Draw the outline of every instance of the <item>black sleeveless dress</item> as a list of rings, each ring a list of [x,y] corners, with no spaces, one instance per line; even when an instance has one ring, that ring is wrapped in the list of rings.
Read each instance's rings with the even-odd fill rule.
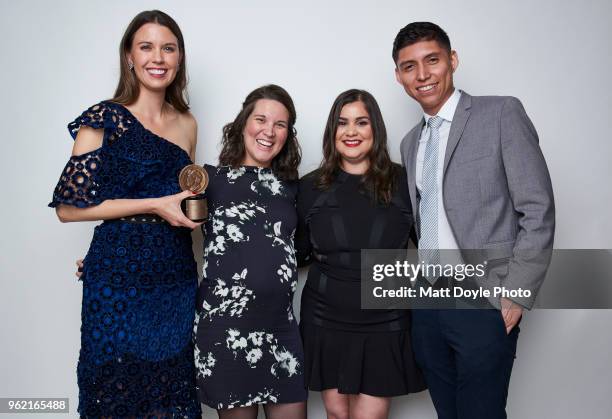
[[[391,397],[424,390],[425,385],[422,375],[415,362],[410,341],[411,316],[409,310],[362,310],[360,285],[361,249],[406,249],[413,223],[405,171],[400,166],[394,166],[396,187],[390,205],[376,204],[361,184],[362,176],[339,171],[332,186],[324,191],[316,186],[319,170],[306,175],[300,180],[297,205],[299,221],[296,242],[299,265],[311,263],[301,302],[301,327],[305,356],[305,377],[308,388],[315,391],[337,388],[341,394],[365,394],[381,397]]]
[[[268,403],[291,403],[307,400],[303,376],[303,351],[298,325],[293,314],[292,300],[297,284],[297,267],[293,240],[297,221],[295,206],[297,183],[279,180],[270,169],[242,166],[235,169],[205,165],[210,179],[207,195],[210,216],[204,227],[204,276],[198,292],[195,331],[195,357],[197,372],[197,386],[201,402],[215,409],[228,409]]]

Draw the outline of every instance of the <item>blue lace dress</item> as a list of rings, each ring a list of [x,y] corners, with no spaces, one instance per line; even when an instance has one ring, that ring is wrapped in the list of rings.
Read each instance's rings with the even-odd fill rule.
[[[298,325],[293,314],[292,300],[297,283],[297,267],[293,240],[297,221],[295,205],[297,183],[279,180],[270,169],[243,166],[233,169],[206,165],[210,181],[206,191],[210,214],[205,226],[204,261],[204,277],[199,288],[195,329],[197,381],[200,400],[214,409],[228,409],[268,403],[292,403],[306,400],[307,394],[304,382],[303,351]]]
[[[131,220],[111,220],[95,227],[94,236],[84,262],[81,339],[81,347],[78,366],[79,404],[78,410],[82,417],[144,417],[201,418],[201,409],[197,399],[191,331],[194,319],[197,284],[197,268],[193,257],[190,230],[173,227],[165,222],[135,222]],[[150,132],[124,106],[106,101],[91,107],[67,127],[74,139],[82,125],[104,130],[103,144],[98,150],[70,158],[53,193],[52,207],[62,204],[83,208],[99,204],[107,199],[159,197],[179,192],[178,173],[186,165],[191,163],[189,156],[182,148]]]

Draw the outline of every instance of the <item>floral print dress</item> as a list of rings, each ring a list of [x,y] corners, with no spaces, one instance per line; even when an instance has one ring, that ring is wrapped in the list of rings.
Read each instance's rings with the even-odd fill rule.
[[[200,401],[215,409],[229,409],[267,403],[291,403],[307,400],[303,377],[303,351],[298,326],[293,314],[292,300],[297,284],[296,256],[293,242],[297,219],[295,207],[297,183],[279,180],[270,169],[245,166],[235,168],[206,166],[210,181],[206,194],[209,208],[209,219],[203,228],[205,233],[203,279],[198,292],[197,311],[194,329],[197,382]]]

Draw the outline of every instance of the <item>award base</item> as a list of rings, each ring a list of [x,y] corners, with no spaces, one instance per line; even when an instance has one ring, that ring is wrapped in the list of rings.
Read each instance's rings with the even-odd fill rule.
[[[207,220],[208,216],[208,212],[207,201],[205,197],[201,195],[197,195],[195,196],[186,198],[182,202],[181,207],[187,218],[195,222],[203,222]]]

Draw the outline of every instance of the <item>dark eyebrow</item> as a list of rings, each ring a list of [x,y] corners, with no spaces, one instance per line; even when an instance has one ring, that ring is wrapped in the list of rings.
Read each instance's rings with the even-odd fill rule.
[[[260,117],[266,119],[267,119],[266,115],[262,114],[255,114],[252,116],[256,117]],[[275,122],[277,123],[281,122],[287,124],[288,124],[288,121],[284,120],[279,120]]]
[[[406,65],[412,63],[414,63],[418,60],[408,60],[401,62],[398,64],[398,68]],[[429,59],[433,57],[438,57],[440,53],[438,52],[433,52],[431,53],[426,55],[423,59]]]
[[[414,60],[405,60],[407,61],[403,61],[398,64],[398,68],[401,67],[402,67],[408,64],[413,63],[416,61]]]
[[[177,44],[173,42],[169,42],[162,45],[165,46],[172,46],[177,47]],[[138,45],[148,44],[152,44],[152,42],[148,41],[141,41],[137,43],[139,44]]]
[[[368,120],[371,119],[367,116],[360,116],[354,119],[357,121],[364,120]],[[348,120],[348,118],[342,117],[340,115],[339,119],[344,121]]]

